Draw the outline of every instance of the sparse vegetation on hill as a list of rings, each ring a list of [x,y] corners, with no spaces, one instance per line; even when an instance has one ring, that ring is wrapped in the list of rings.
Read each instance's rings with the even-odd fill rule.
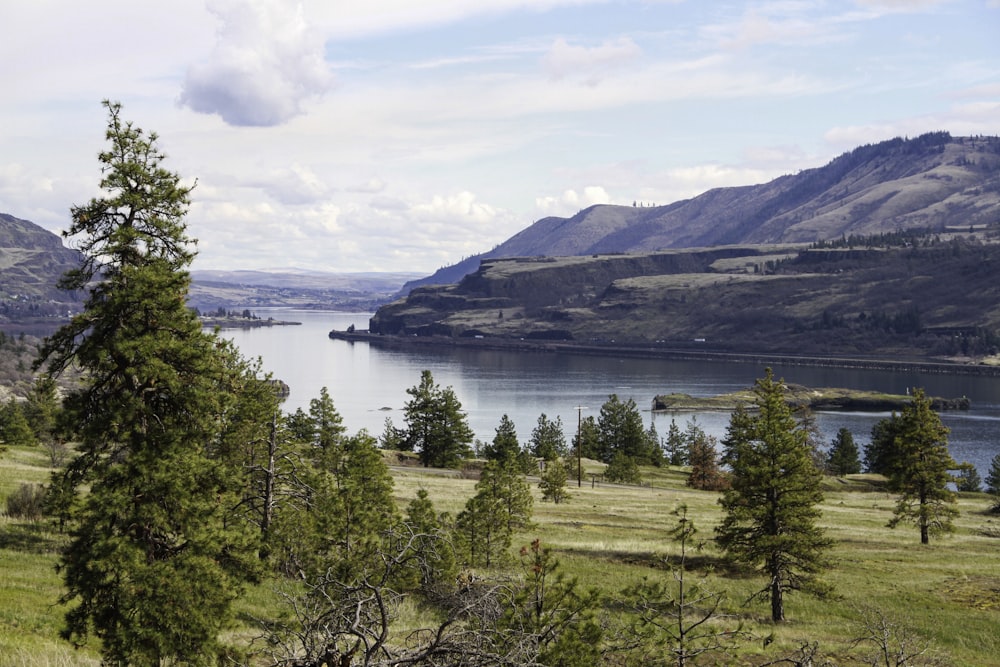
[[[966,231],[996,224],[1000,216],[1000,137],[953,137],[946,132],[933,132],[911,139],[898,138],[857,148],[820,167],[758,185],[715,189],[689,200],[649,208],[598,204],[568,218],[545,217],[489,251],[404,286],[403,295],[417,286],[455,283],[478,267],[479,260],[511,257],[584,255],[615,253],[648,253],[668,249],[750,244],[809,243],[855,235],[868,236],[908,229],[955,230]]]
[[[650,349],[839,356],[960,359],[984,358],[1000,351],[1000,307],[992,288],[1000,279],[1000,246],[987,231],[973,234],[887,235],[851,238],[810,247],[732,247],[638,255],[490,260],[457,285],[419,288],[406,298],[380,308],[371,321],[371,333],[538,341],[559,340],[588,345],[644,345]]]

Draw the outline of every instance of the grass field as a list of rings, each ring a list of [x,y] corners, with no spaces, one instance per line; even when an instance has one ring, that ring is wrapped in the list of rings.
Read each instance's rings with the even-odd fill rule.
[[[822,524],[836,543],[833,553],[835,563],[825,577],[836,593],[824,601],[795,593],[786,598],[787,623],[772,626],[766,604],[743,605],[747,596],[764,584],[760,578],[726,569],[710,539],[721,516],[716,494],[686,489],[682,470],[648,470],[645,487],[593,486],[585,472],[582,488],[571,482],[571,499],[563,504],[543,503],[535,490],[535,528],[515,539],[515,549],[537,537],[554,551],[564,571],[579,578],[584,587],[595,587],[612,594],[643,577],[670,577],[662,558],[677,555],[677,548],[665,534],[676,518],[670,513],[683,502],[706,544],[693,560],[698,567],[716,566],[707,581],[708,588],[728,593],[727,612],[741,616],[760,639],[743,647],[739,664],[760,664],[796,649],[803,642],[818,642],[823,653],[839,665],[856,664],[860,649],[852,647],[862,609],[878,609],[887,618],[907,625],[913,638],[931,645],[943,665],[1000,666],[1000,518],[986,514],[990,499],[980,493],[961,496],[956,534],[921,547],[916,528],[885,529],[894,499],[860,476],[846,480],[827,479]],[[56,603],[62,590],[55,568],[57,551],[63,539],[46,526],[0,517],[0,665],[40,667],[100,664],[93,648],[75,649],[58,638],[64,607]],[[457,513],[473,492],[474,480],[432,474],[419,468],[395,469],[397,499],[403,507],[421,488],[427,489],[438,510]],[[12,448],[0,457],[0,503],[23,481],[43,482],[47,477],[46,458],[41,450]],[[241,605],[248,610],[269,604],[269,587],[251,591]],[[762,638],[773,634],[773,641],[765,648]],[[602,466],[588,462],[587,468],[597,470]],[[248,635],[250,630],[236,628],[234,632]],[[405,622],[418,623],[415,615]]]

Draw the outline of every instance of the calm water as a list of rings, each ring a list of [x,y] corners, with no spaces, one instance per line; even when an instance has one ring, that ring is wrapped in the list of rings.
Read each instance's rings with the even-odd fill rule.
[[[224,331],[222,335],[233,340],[247,357],[261,357],[265,369],[291,386],[286,410],[305,409],[325,385],[351,433],[363,428],[377,436],[383,431],[386,417],[402,428],[406,389],[418,384],[422,370],[429,369],[440,386],[452,386],[468,415],[470,425],[479,440],[491,441],[501,417],[506,412],[515,423],[521,443],[526,443],[541,413],[562,419],[568,440],[575,431],[579,414],[596,416],[610,394],[633,399],[643,412],[647,426],[653,418],[660,435],[665,435],[673,417],[683,430],[692,413],[652,414],[649,410],[654,395],[681,392],[696,396],[707,396],[749,387],[765,370],[752,364],[627,359],[562,353],[532,353],[461,349],[394,351],[359,343],[330,340],[327,335],[330,329],[367,328],[369,313],[339,313],[274,309],[256,311],[263,317],[302,322],[299,326]],[[953,458],[973,462],[984,477],[994,454],[1000,453],[1000,378],[986,378],[774,365],[774,374],[789,382],[818,387],[843,387],[901,393],[912,387],[922,387],[931,395],[948,397],[969,396],[973,410],[943,414],[943,421],[951,429],[950,444]],[[856,413],[818,413],[816,421],[827,443],[842,425],[851,430],[859,447],[868,441],[872,424],[889,414]],[[728,413],[695,413],[695,417],[706,432],[721,438],[728,423]]]

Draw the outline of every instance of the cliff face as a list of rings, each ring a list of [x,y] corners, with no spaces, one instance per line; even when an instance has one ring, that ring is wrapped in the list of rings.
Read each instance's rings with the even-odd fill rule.
[[[522,256],[575,256],[612,253],[648,253],[667,249],[750,244],[803,243],[918,228],[935,230],[986,225],[1000,219],[1000,137],[953,137],[941,131],[908,140],[897,139],[857,148],[825,165],[759,185],[712,190],[695,198],[660,207],[593,206],[569,218],[545,217],[488,252],[404,286],[402,294],[419,285],[454,283],[477,268],[479,260]]]
[[[735,246],[645,254],[550,258],[520,258],[485,260],[479,270],[456,285],[418,288],[409,297],[380,308],[370,322],[371,333],[392,335],[564,340],[602,344],[629,344],[692,347],[722,351],[828,355],[939,356],[984,355],[1000,351],[1000,304],[995,285],[1000,284],[1000,246],[982,230],[975,235],[951,234],[907,238],[893,245],[863,247]]]

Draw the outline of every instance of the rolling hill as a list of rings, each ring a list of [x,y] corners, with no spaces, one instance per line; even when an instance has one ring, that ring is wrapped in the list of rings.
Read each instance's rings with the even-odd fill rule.
[[[17,323],[17,330],[31,332],[37,328],[46,329],[46,323],[55,318],[65,317],[67,313],[78,309],[80,305],[79,295],[71,294],[57,288],[58,279],[68,270],[80,266],[79,252],[65,247],[60,237],[31,222],[0,212],[0,331],[12,323]]]
[[[525,256],[577,256],[598,253],[647,253],[668,249],[753,244],[804,243],[912,229],[939,230],[985,226],[1000,221],[1000,137],[953,137],[942,131],[910,139],[895,139],[854,149],[817,168],[782,177],[761,185],[715,189],[694,198],[656,207],[600,205],[587,208],[569,218],[545,217],[491,250],[442,269],[427,278],[405,284],[402,295],[421,285],[454,283],[476,270],[481,260]]]

